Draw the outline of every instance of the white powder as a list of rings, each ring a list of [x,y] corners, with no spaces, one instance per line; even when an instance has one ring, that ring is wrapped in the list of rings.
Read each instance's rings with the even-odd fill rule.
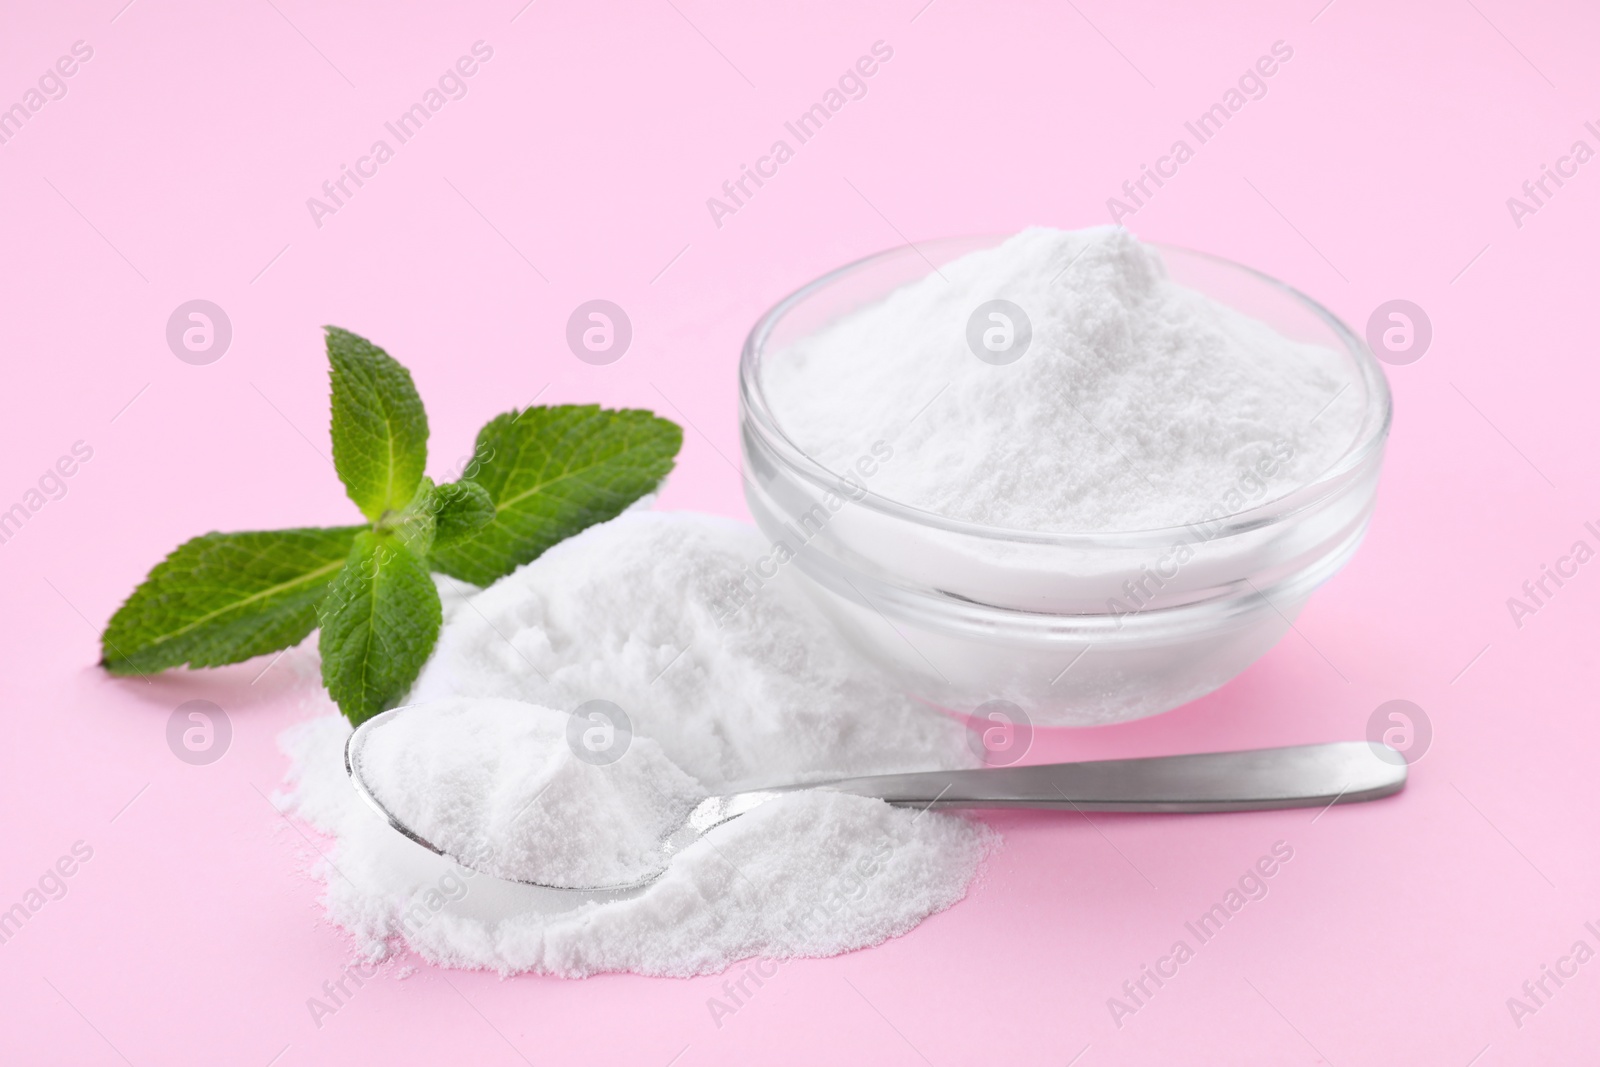
[[[418,702],[453,696],[503,697],[570,711],[591,698],[612,701],[630,715],[635,733],[653,738],[679,767],[713,791],[970,762],[962,727],[921,707],[849,648],[784,572],[732,618],[723,618],[730,591],[771,548],[751,526],[730,520],[685,513],[633,512],[571,538],[456,609],[410,697]]]
[[[555,783],[534,805],[578,819],[629,818],[639,825],[607,828],[596,850],[532,859],[525,851],[551,847],[549,830],[492,832],[495,861],[520,870],[526,861],[624,872],[640,861],[639,845],[688,788],[712,791],[832,777],[975,763],[961,726],[912,702],[852,653],[783,574],[719,630],[717,606],[749,562],[769,549],[752,528],[731,521],[679,513],[631,512],[570,539],[478,595],[451,603],[439,644],[412,695],[438,717],[414,727],[422,752],[389,752],[387,788],[409,778],[443,778],[479,757],[485,765],[431,798],[389,799],[441,833],[459,832],[464,853],[487,840],[471,832],[477,818],[501,828],[537,783]],[[732,821],[677,856],[662,877],[628,899],[602,902],[500,881],[457,867],[399,836],[358,798],[343,772],[342,747],[350,728],[332,713],[288,731],[282,743],[294,760],[288,805],[336,840],[319,870],[330,917],[355,935],[365,952],[379,956],[404,943],[430,961],[451,965],[575,976],[619,970],[675,976],[719,971],[740,958],[828,955],[880,943],[961,899],[995,840],[991,830],[968,818],[892,808],[876,800],[826,793],[786,796]],[[565,736],[565,713],[597,697],[626,710],[633,738],[621,760],[599,767],[562,755],[551,736]],[[440,735],[448,715],[479,722],[447,745]],[[539,707],[479,704],[501,698]],[[645,804],[626,807],[643,789]]]
[[[1130,531],[1178,525],[1217,515],[1217,504],[1240,482],[1240,469],[1264,462],[1277,469],[1256,505],[1283,495],[1325,471],[1353,441],[1361,406],[1339,355],[1325,348],[1290,341],[1265,324],[1170,280],[1160,255],[1118,227],[1077,231],[1028,229],[992,249],[974,252],[772,355],[764,371],[764,388],[779,426],[802,448],[832,470],[844,471],[878,439],[893,439],[895,456],[873,477],[873,492],[945,516],[1004,528],[1062,532]],[[1014,302],[1031,321],[1032,339],[1021,358],[1003,366],[980,360],[968,345],[968,321],[982,304],[997,298]]]
[[[605,886],[631,884],[659,869],[660,844],[707,794],[648,738],[632,739],[623,758],[601,766],[579,758],[567,741],[567,713],[511,700],[452,698],[410,708],[367,733],[361,755],[363,779],[374,796],[401,822],[450,855],[472,861],[475,868],[502,877],[559,886]]]

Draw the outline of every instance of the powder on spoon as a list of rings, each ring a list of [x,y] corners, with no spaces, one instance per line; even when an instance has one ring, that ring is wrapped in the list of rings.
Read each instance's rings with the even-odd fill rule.
[[[940,515],[1003,528],[1059,532],[1129,531],[1187,524],[1207,516],[1245,468],[1267,460],[1281,464],[1260,504],[1313,480],[1337,460],[1354,438],[1361,407],[1342,357],[1329,349],[1286,339],[1269,326],[1170,279],[1160,253],[1118,227],[1067,232],[1037,227],[941,266],[939,271],[788,345],[765,361],[762,385],[779,425],[799,446],[828,468],[843,472],[879,438],[894,440],[896,456],[873,477],[873,492]],[[1020,358],[1000,366],[976,357],[968,327],[977,314],[979,330],[1005,325],[977,312],[997,298],[1023,309],[1032,337]]]
[[[547,774],[561,804],[622,800],[621,778],[590,775],[650,767],[648,794],[671,801],[683,783],[666,765],[710,791],[976,763],[962,725],[917,705],[845,645],[787,574],[767,583],[741,614],[718,622],[724,592],[768,546],[747,524],[687,513],[631,512],[569,539],[481,593],[446,596],[446,626],[412,696],[468,718],[477,701],[514,700],[565,714],[592,699],[609,699],[629,715],[632,740],[616,764],[579,768],[558,753],[542,764],[537,754],[554,724],[547,710],[526,709],[525,738],[529,780]],[[327,913],[375,957],[404,945],[440,964],[576,976],[612,971],[681,976],[720,971],[741,958],[833,955],[895,937],[961,899],[997,838],[984,824],[959,816],[899,809],[866,797],[803,793],[782,797],[724,825],[675,857],[663,876],[627,899],[608,901],[499,881],[459,867],[403,838],[359,799],[344,772],[341,751],[350,726],[330,710],[287,732],[282,743],[293,759],[288,807],[336,840],[315,871],[325,880]],[[563,861],[628,869],[642,835],[622,834],[625,847]],[[451,803],[417,799],[419,818],[450,824]],[[495,851],[540,844],[513,831],[496,837]],[[457,741],[488,759],[497,760],[482,739]],[[506,798],[479,796],[483,810],[503,812]],[[509,752],[491,779],[513,769]],[[462,590],[441,578],[446,594]]]
[[[603,765],[581,759],[567,741],[567,713],[504,699],[451,698],[411,707],[367,731],[361,753],[361,776],[374,797],[397,819],[444,852],[498,877],[556,886],[607,886],[631,884],[661,869],[660,845],[707,793],[672,763],[648,737],[632,740],[623,758]]]

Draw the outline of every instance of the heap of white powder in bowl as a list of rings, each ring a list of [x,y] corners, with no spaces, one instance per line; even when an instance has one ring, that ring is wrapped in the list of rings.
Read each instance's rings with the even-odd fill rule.
[[[1313,480],[1343,454],[1354,438],[1362,408],[1342,356],[1329,349],[1289,340],[1264,323],[1169,279],[1161,254],[1118,227],[1076,231],[1029,229],[992,248],[973,252],[764,358],[761,385],[780,428],[805,452],[830,470],[845,472],[881,438],[894,441],[894,458],[873,475],[872,492],[935,514],[1000,528],[1067,533],[1131,531],[1195,523],[1247,467],[1273,456],[1282,461],[1267,502]],[[992,329],[995,346],[1019,345],[1021,356],[1006,364],[978,358],[969,339]],[[1020,349],[1025,326],[1015,312],[985,306],[1007,300],[1025,316],[1032,338]]]
[[[611,813],[643,777],[660,808],[641,808],[645,825],[697,789],[709,792],[844,776],[974,764],[962,725],[917,705],[848,648],[783,571],[731,617],[723,609],[730,588],[769,546],[747,525],[706,516],[636,511],[585,531],[481,592],[447,599],[445,627],[411,698],[442,715],[472,716],[478,701],[519,701],[532,707],[494,709],[494,719],[519,709],[530,719],[499,756],[477,749],[493,765],[475,785],[412,801],[414,816],[463,829],[472,812],[443,813],[489,781],[502,781],[527,756],[529,777],[549,781],[557,811],[588,799]],[[662,877],[624,899],[599,900],[503,881],[455,865],[400,836],[356,795],[342,764],[349,724],[332,712],[289,730],[282,743],[293,759],[287,807],[335,839],[320,869],[328,914],[375,957],[405,944],[426,959],[448,965],[578,976],[613,970],[680,976],[718,971],[745,957],[824,956],[879,943],[962,899],[996,838],[980,821],[894,808],[872,799],[824,793],[779,798],[727,824],[676,856]],[[631,740],[616,764],[595,766],[547,744],[557,721],[591,700],[607,700],[626,713]],[[578,869],[631,870],[651,826],[606,835],[602,857],[573,853],[560,861]],[[504,798],[476,793],[477,813],[510,822]],[[491,845],[502,862],[518,864],[514,831]],[[420,752],[408,774],[428,776],[431,756]],[[548,846],[547,835],[522,837],[521,846]],[[462,849],[485,844],[466,835]]]

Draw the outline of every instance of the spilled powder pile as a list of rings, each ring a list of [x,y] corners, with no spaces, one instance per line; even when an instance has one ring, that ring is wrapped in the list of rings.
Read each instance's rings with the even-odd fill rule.
[[[751,527],[686,513],[631,512],[568,540],[488,589],[447,606],[445,630],[411,697],[443,715],[473,716],[479,700],[524,701],[525,724],[500,705],[490,715],[502,723],[490,736],[455,741],[484,757],[486,784],[523,759],[530,779],[549,781],[558,811],[587,798],[604,810],[639,788],[640,768],[655,767],[646,791],[670,808],[687,788],[709,792],[859,774],[972,765],[962,726],[910,701],[846,647],[784,574],[737,614],[716,623],[727,588],[768,546]],[[720,971],[742,957],[824,956],[879,943],[962,899],[996,838],[985,826],[961,817],[893,808],[871,799],[824,793],[785,796],[727,824],[676,857],[662,877],[624,900],[586,901],[566,893],[504,882],[458,867],[398,835],[358,798],[342,768],[346,721],[332,712],[288,731],[282,743],[293,759],[288,808],[335,838],[323,869],[327,913],[375,957],[403,945],[440,964],[578,976],[613,970],[679,976]],[[632,739],[616,763],[595,766],[548,742],[567,733],[566,714],[596,698],[625,710]],[[607,835],[600,855],[571,853],[555,862],[625,871],[638,860],[639,834]],[[417,817],[467,829],[473,812],[414,797]],[[494,862],[519,863],[516,848],[548,843],[512,832],[494,843]],[[470,801],[493,822],[520,800],[491,794]],[[403,774],[427,774],[433,755],[391,760]]]
[[[971,763],[961,725],[928,712],[849,648],[785,572],[731,618],[725,616],[728,594],[754,560],[772,549],[753,527],[731,520],[689,513],[632,512],[563,542],[457,609],[410,695],[413,703],[453,696],[505,697],[568,711],[591,699],[611,700],[630,716],[634,733],[654,739],[672,761],[711,791]]]
[[[1269,326],[1170,280],[1160,254],[1118,227],[1074,231],[1031,228],[990,249],[974,252],[773,354],[764,367],[764,390],[779,425],[798,445],[831,470],[844,471],[878,439],[894,440],[894,459],[873,476],[873,492],[940,515],[1004,528],[1059,532],[1129,531],[1181,525],[1267,502],[1313,480],[1349,448],[1360,420],[1360,402],[1341,357],[1329,349],[1288,340]],[[1249,469],[1272,470],[1263,491],[1220,512],[1218,506]],[[983,304],[1008,300],[1025,314],[1032,338],[1021,348],[1022,322],[991,319]]]

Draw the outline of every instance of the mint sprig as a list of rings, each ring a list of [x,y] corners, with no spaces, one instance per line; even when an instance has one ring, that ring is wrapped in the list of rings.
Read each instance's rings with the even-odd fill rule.
[[[333,453],[337,473],[367,525],[203,535],[185,542],[158,564],[114,615],[103,634],[101,666],[114,675],[143,674],[178,666],[207,667],[237,662],[299,644],[319,625],[323,683],[348,719],[357,724],[403,699],[432,651],[441,625],[441,607],[430,569],[485,586],[589,525],[610,519],[657,486],[672,468],[682,439],[679,427],[646,411],[611,411],[592,406],[535,407],[499,415],[478,433],[478,454],[488,456],[467,479],[436,486],[425,474],[429,423],[408,370],[358,334],[328,326]]]

